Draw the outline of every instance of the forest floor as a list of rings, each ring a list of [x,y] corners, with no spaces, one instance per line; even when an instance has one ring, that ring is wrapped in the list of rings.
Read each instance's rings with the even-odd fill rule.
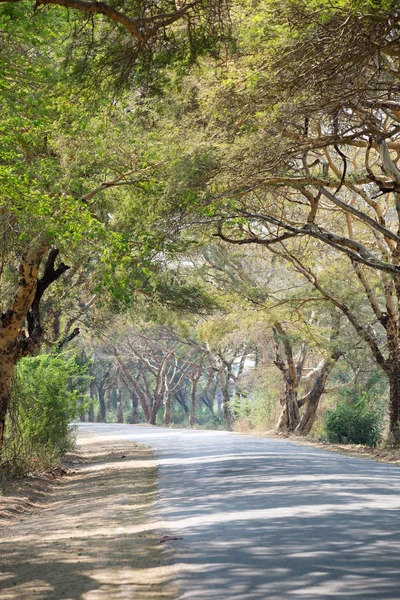
[[[1,600],[123,600],[134,597],[138,600],[174,600],[176,592],[169,583],[174,570],[160,540],[161,535],[152,519],[150,510],[157,491],[157,469],[151,449],[132,442],[95,442],[91,433],[79,435],[78,453],[70,458],[69,468],[52,475],[26,479],[14,484],[0,494],[0,533],[1,541],[0,596]]]

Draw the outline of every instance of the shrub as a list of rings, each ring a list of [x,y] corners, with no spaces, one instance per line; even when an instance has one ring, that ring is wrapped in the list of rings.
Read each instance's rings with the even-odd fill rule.
[[[61,354],[43,354],[36,357],[24,358],[18,363],[14,377],[10,415],[7,425],[5,444],[2,459],[7,462],[11,469],[21,474],[31,470],[42,470],[54,466],[65,452],[72,447],[72,438],[70,424],[85,408],[82,402],[84,392],[88,386],[89,379],[85,374],[86,366],[80,366],[74,357]]]
[[[368,394],[363,394],[357,402],[341,401],[334,409],[326,411],[324,418],[324,423],[327,441],[334,443],[351,443],[372,446],[376,446],[381,439],[382,429],[382,420],[378,410],[368,407]]]

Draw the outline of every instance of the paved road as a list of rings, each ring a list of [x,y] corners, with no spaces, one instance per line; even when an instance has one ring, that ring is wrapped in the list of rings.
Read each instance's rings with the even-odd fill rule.
[[[150,445],[157,453],[160,465],[160,495],[156,508],[156,517],[166,521],[169,534],[184,538],[173,543],[181,600],[400,600],[400,467],[356,459],[296,444],[287,440],[255,438],[223,432],[178,430],[133,426],[81,424],[82,429],[89,429],[102,435],[123,438]]]

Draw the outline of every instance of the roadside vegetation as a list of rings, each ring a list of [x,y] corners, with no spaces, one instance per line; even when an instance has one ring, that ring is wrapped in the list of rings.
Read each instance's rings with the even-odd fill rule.
[[[38,2],[1,0],[0,5],[0,184],[0,360],[0,465],[3,472],[25,473],[51,468],[74,443],[69,423],[73,420],[279,432],[344,443],[397,446],[400,442],[400,94],[400,17],[398,2],[387,0],[292,0],[160,2]]]

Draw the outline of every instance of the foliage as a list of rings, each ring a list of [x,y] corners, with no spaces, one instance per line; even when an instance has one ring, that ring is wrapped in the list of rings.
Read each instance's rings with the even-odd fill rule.
[[[374,446],[380,441],[382,433],[382,417],[375,409],[370,407],[367,394],[363,393],[356,402],[345,401],[338,403],[335,409],[326,411],[324,420],[326,435],[329,442],[334,443],[350,443]]]
[[[281,409],[279,401],[279,383],[275,380],[277,375],[273,372],[263,379],[262,385],[253,380],[252,384],[250,397],[245,397],[235,396],[234,400],[233,409],[235,419],[234,428],[237,431],[242,431],[254,429],[266,431],[270,431],[275,429]]]
[[[180,390],[188,407],[191,400],[188,361],[193,347],[206,358],[193,405],[198,424],[215,421],[213,404],[221,391],[236,418],[260,427],[274,427],[279,410],[280,385],[273,376],[282,335],[271,339],[271,327],[279,321],[295,356],[307,344],[307,372],[315,370],[321,358],[340,350],[347,384],[368,348],[381,368],[389,374],[388,323],[397,313],[396,289],[387,272],[397,274],[397,224],[393,190],[398,190],[399,111],[395,69],[398,29],[397,3],[389,0],[244,0],[229,14],[229,2],[196,1],[185,16],[161,28],[144,43],[102,12],[109,4],[92,2],[93,16],[54,6],[40,6],[32,16],[29,2],[4,2],[0,7],[0,100],[2,107],[0,166],[0,276],[2,309],[5,313],[17,286],[17,264],[24,251],[39,240],[46,240],[72,268],[43,298],[44,328],[57,340],[75,318],[105,335],[104,323],[121,312],[134,327],[141,318],[160,324],[180,324],[175,337],[186,338],[175,355],[176,366],[188,369]],[[169,1],[131,3],[119,0],[117,9],[129,19],[139,19],[144,29],[172,6]],[[144,397],[150,396],[155,383],[154,365],[141,364],[134,353],[126,363],[130,374],[141,379]],[[339,404],[336,415],[355,413],[359,421],[384,407],[360,408],[358,389],[351,400]],[[39,398],[43,397],[35,378],[40,373],[39,364],[22,362],[20,370]],[[236,40],[225,48],[230,52],[217,65],[209,56],[221,55],[222,41],[232,26]],[[172,423],[186,423],[187,411],[172,398]],[[38,440],[40,427],[50,427],[41,412],[29,436]],[[117,385],[100,370],[101,393]],[[132,418],[131,397],[122,393],[125,419]],[[307,393],[310,380],[305,377],[298,394]],[[85,312],[94,297],[96,306],[88,319]],[[57,364],[46,365],[56,381]],[[385,147],[391,160],[382,163]],[[16,391],[23,396],[18,375]],[[44,395],[57,396],[50,388]],[[58,325],[51,323],[57,311]]]
[[[9,461],[11,465],[24,472],[54,465],[71,446],[73,438],[70,422],[86,409],[85,392],[88,386],[87,365],[79,365],[74,355],[60,354],[42,354],[36,357],[23,358],[18,364],[15,374],[12,402],[12,410],[8,425],[4,451],[3,462]]]

